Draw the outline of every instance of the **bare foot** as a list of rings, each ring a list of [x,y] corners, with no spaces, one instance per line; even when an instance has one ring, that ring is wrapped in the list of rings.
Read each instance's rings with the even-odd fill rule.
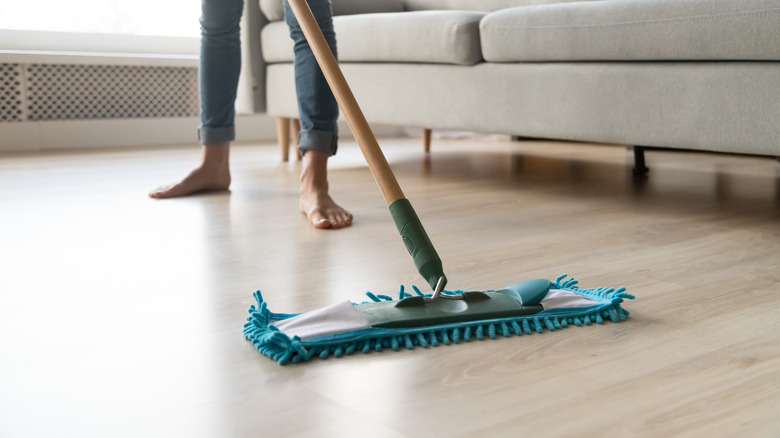
[[[229,188],[231,181],[229,169],[229,142],[217,145],[203,146],[203,160],[200,166],[195,169],[179,182],[159,187],[149,193],[149,198],[160,199],[179,197],[206,191],[223,191]]]
[[[300,191],[300,208],[315,228],[322,229],[336,229],[351,226],[353,218],[352,214],[335,203],[328,193],[329,187],[327,179],[327,154],[315,151],[309,151],[304,155]]]

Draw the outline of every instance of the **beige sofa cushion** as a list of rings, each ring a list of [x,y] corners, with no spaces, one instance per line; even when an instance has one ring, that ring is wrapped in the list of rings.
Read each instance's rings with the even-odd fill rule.
[[[488,62],[548,61],[564,61],[729,60],[780,60],[780,0],[620,0],[562,4],[506,9],[489,15],[481,22],[481,36],[483,56]]]
[[[331,0],[334,15],[346,15],[366,13],[395,12],[399,12],[403,10],[403,4],[402,0]],[[269,21],[280,21],[284,19],[284,11],[283,0],[259,0],[260,4],[260,9]]]
[[[404,0],[404,9],[409,11],[422,10],[466,10],[490,12],[513,7],[557,3],[580,1],[603,1],[601,0]]]
[[[479,38],[479,23],[485,13],[462,11],[420,11],[418,12],[367,14],[334,17],[334,27],[336,34],[339,60],[343,62],[382,62],[435,63],[469,65],[476,64],[482,60]],[[263,27],[261,38],[264,60],[269,63],[292,62],[294,57],[292,40],[285,22],[275,22]]]

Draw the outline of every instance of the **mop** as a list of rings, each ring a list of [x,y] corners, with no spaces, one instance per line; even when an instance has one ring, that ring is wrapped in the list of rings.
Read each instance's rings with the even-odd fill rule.
[[[414,294],[407,293],[402,285],[396,300],[386,295],[367,294],[371,301],[357,304],[348,301],[301,314],[272,313],[259,290],[254,295],[257,304],[250,306],[248,319],[244,326],[244,335],[260,352],[281,364],[305,362],[314,357],[343,356],[359,351],[366,353],[387,348],[394,350],[452,344],[466,341],[543,332],[545,328],[552,331],[571,325],[588,325],[602,322],[606,319],[616,322],[627,319],[629,313],[619,305],[626,299],[634,299],[622,288],[583,289],[576,286],[577,281],[562,274],[552,282],[546,279],[529,280],[495,290],[479,291],[445,291],[447,280],[440,258],[410,202],[406,199],[309,7],[305,0],[288,0],[291,7],[385,199],[396,227],[418,271],[434,292],[426,295],[413,285]]]
[[[465,291],[443,291],[438,299],[433,299],[431,294],[423,294],[417,287],[412,287],[414,293],[408,293],[401,287],[396,301],[391,296],[366,293],[371,300],[357,305],[348,301],[297,315],[271,312],[259,291],[254,294],[257,304],[250,306],[248,319],[244,326],[244,335],[261,353],[281,364],[306,362],[313,358],[340,357],[358,352],[367,353],[388,350],[423,348],[501,337],[519,336],[559,330],[571,325],[579,326],[622,321],[630,314],[620,306],[624,299],[634,299],[622,288],[607,288],[585,289],[577,287],[577,281],[563,275],[552,281],[539,279],[518,283],[496,291],[481,292]]]

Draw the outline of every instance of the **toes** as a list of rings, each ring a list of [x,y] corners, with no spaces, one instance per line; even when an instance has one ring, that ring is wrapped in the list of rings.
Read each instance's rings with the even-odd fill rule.
[[[340,222],[343,226],[344,227],[350,226],[352,222],[352,215],[348,213],[343,213],[340,218]]]
[[[313,200],[302,194],[300,205],[300,211],[305,215],[312,226],[318,229],[335,229],[348,227],[352,224],[353,218],[350,213],[337,205],[326,195],[323,197],[319,197]]]
[[[149,197],[155,199],[165,199],[182,196],[188,194],[189,185],[184,181],[161,186],[154,190],[149,193]]]
[[[337,213],[330,219],[333,224],[333,228],[344,228],[350,226],[352,222],[352,215],[348,213],[344,212],[345,213]]]
[[[154,191],[149,194],[150,197],[156,199],[164,199],[179,196],[179,194],[175,190],[177,186],[170,186],[168,187],[160,188]]]
[[[313,226],[318,229],[335,229],[344,228],[350,226],[352,222],[352,214],[345,212],[337,212],[324,214],[318,210],[315,210],[307,215]]]
[[[162,186],[152,191],[148,194],[150,198],[157,199],[161,199],[166,197],[166,192],[170,191],[171,190],[171,186]]]
[[[185,196],[203,191],[223,191],[228,189],[230,184],[230,175],[228,169],[219,170],[215,173],[211,171],[204,171],[199,168],[189,174],[189,175],[179,182],[159,187],[149,193],[149,197],[155,199],[161,199]]]
[[[322,218],[321,219],[314,222],[313,221],[313,226],[318,229],[329,229],[334,228],[333,224],[328,219]]]
[[[320,213],[315,211],[310,214],[309,217],[310,221],[315,228],[320,229],[328,229],[334,227],[334,222],[331,220],[325,217]]]

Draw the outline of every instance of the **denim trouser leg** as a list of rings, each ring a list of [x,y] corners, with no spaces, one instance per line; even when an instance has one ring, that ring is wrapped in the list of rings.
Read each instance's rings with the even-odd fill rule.
[[[291,9],[289,3],[285,0],[285,19],[294,43],[295,58],[294,65],[301,131],[299,135],[298,147],[302,154],[309,150],[314,150],[334,155],[337,149],[337,131],[338,105]],[[336,55],[336,40],[332,20],[332,12],[330,0],[306,0],[310,7],[332,51]]]
[[[198,76],[200,113],[201,123],[198,133],[200,143],[206,145],[232,141],[235,137],[234,123],[236,94],[241,61],[239,24],[243,10],[243,0],[201,0],[202,7],[201,26],[201,43]]]

